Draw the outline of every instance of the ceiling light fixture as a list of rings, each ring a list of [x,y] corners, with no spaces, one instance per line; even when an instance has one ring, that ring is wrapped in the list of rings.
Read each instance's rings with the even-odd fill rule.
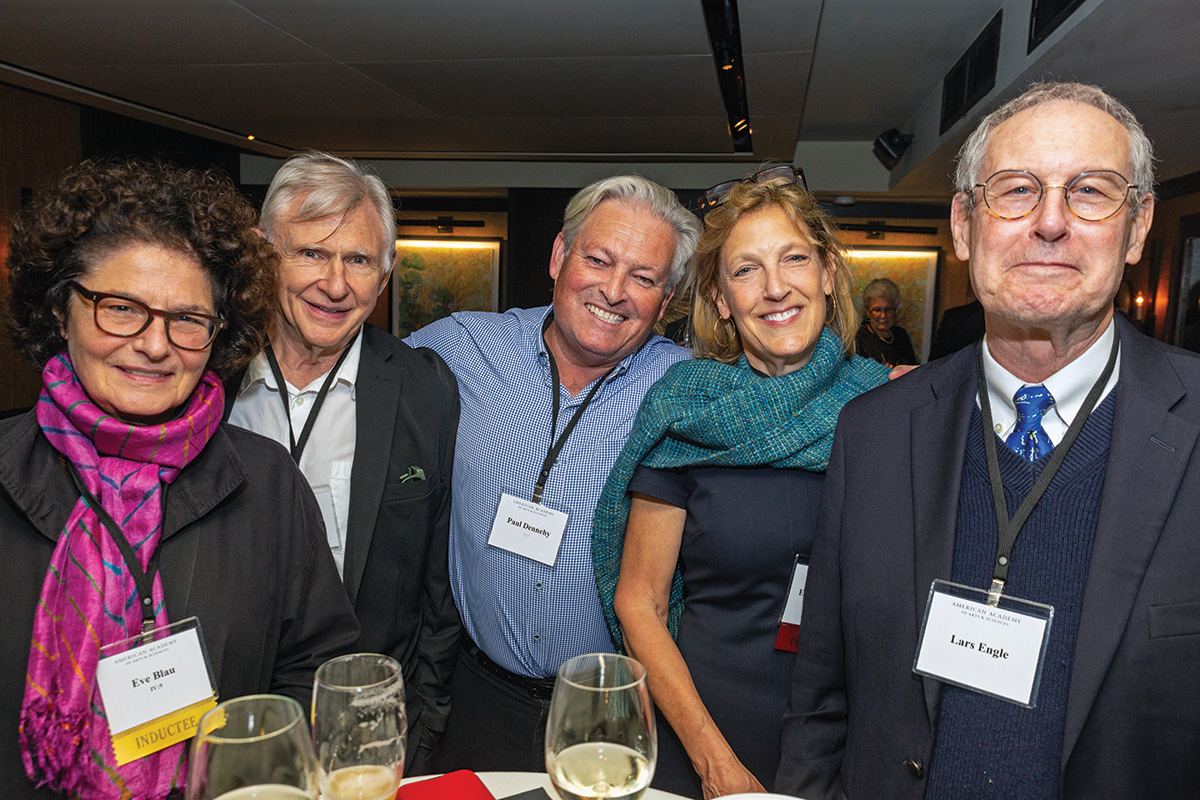
[[[750,128],[739,20],[736,0],[701,0],[707,29],[717,70],[718,82],[726,112],[732,146],[735,153],[753,153]]]

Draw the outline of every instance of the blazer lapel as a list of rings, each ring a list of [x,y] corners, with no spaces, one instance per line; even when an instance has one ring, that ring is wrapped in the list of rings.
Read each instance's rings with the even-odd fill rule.
[[[351,475],[351,492],[348,519],[347,547],[343,568],[343,580],[352,604],[356,602],[373,536],[391,455],[393,435],[401,388],[397,372],[386,368],[391,355],[374,346],[375,337],[388,335],[367,326],[364,336],[356,385],[356,429],[355,452]]]
[[[930,401],[913,409],[911,416],[911,446],[914,552],[914,599],[918,633],[925,613],[931,584],[937,578],[949,579],[952,568],[959,493],[968,431],[976,392],[975,372],[974,368],[976,347],[968,347],[954,357],[952,362],[930,383],[931,395]],[[937,716],[941,683],[925,676],[922,684],[931,725]]]
[[[1066,718],[1062,763],[1066,765],[1124,633],[1146,569],[1174,500],[1200,431],[1196,425],[1171,413],[1171,408],[1186,394],[1185,388],[1158,347],[1120,320],[1121,348],[1120,378],[1115,389],[1114,420],[1102,498],[1076,643]]]

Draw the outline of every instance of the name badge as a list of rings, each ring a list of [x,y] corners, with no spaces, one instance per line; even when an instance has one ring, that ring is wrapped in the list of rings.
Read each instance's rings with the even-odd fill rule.
[[[122,765],[192,737],[203,714],[216,705],[216,690],[197,618],[192,618],[103,647],[95,675],[108,722],[117,763]]]
[[[774,649],[789,652],[797,652],[799,631],[802,614],[805,588],[808,570],[808,558],[798,555],[790,581],[783,611],[780,620],[779,629]]]
[[[488,544],[553,567],[556,560],[569,515],[546,505],[525,500],[506,491],[501,493],[500,500],[490,533]]]
[[[1002,595],[999,606],[988,605],[988,591],[936,579],[932,584],[913,668],[914,673],[1027,707],[1035,707],[1053,614],[1052,606]]]
[[[334,503],[334,498],[330,487],[313,487],[313,492],[318,504],[325,526],[328,544],[333,552],[341,552],[342,542],[338,526]]]

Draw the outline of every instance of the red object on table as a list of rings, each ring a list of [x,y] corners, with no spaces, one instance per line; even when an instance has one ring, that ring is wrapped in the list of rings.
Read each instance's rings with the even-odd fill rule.
[[[395,800],[496,800],[474,772],[467,770],[458,770],[438,777],[410,783],[400,787]]]

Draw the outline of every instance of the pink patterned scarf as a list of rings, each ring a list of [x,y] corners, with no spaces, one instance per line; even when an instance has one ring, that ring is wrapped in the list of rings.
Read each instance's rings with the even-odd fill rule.
[[[178,744],[123,766],[116,766],[103,704],[94,680],[100,647],[141,633],[142,618],[136,585],[115,542],[82,497],[75,504],[58,539],[35,612],[19,736],[21,753],[27,774],[37,783],[72,797],[158,800],[185,782],[185,744]],[[36,409],[37,420],[49,443],[73,465],[87,488],[118,523],[145,570],[162,537],[162,488],[199,454],[220,425],[224,403],[224,387],[212,371],[205,373],[182,416],[160,425],[135,426],[102,412],[87,396],[65,351],[49,361],[43,372],[44,387]],[[152,595],[156,627],[169,624],[160,574],[154,574]]]

